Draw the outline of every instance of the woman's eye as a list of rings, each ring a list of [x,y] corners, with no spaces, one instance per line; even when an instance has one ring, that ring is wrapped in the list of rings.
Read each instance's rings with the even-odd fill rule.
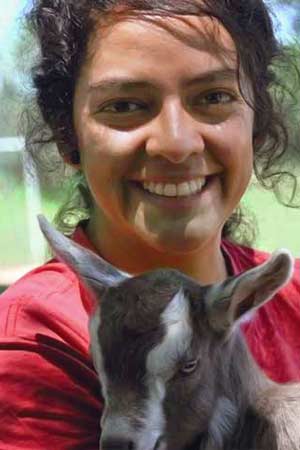
[[[185,375],[192,374],[190,373],[194,372],[197,366],[198,362],[198,360],[189,360],[180,368],[180,372]]]
[[[123,100],[125,101],[118,101],[108,104],[100,109],[100,112],[105,112],[117,114],[121,114],[132,113],[143,110],[147,107],[141,103],[131,101],[127,101]]]
[[[204,106],[217,105],[225,105],[230,103],[234,101],[235,99],[233,95],[226,92],[216,91],[217,92],[212,92],[200,97],[197,102],[197,104],[204,105]]]

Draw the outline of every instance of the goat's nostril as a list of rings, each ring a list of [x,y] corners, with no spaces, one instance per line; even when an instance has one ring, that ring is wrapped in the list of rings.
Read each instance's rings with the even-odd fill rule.
[[[135,446],[133,441],[129,439],[117,438],[105,438],[101,443],[101,450],[135,450]]]

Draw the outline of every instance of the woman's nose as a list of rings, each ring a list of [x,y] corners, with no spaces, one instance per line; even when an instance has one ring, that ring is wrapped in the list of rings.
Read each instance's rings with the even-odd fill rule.
[[[205,144],[201,130],[201,124],[179,104],[170,104],[163,108],[158,115],[154,118],[149,126],[149,133],[146,145],[146,151],[149,156],[161,156],[173,163],[180,163],[184,161],[194,154],[202,153],[205,147]]]

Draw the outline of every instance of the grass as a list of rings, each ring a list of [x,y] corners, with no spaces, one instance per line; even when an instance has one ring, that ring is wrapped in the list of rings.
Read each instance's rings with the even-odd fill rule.
[[[244,203],[247,209],[255,216],[258,226],[258,235],[255,243],[255,247],[262,250],[271,251],[284,247],[290,249],[295,256],[300,257],[300,209],[290,208],[284,206],[279,203],[273,193],[265,190],[258,186],[253,185],[248,190],[244,198]]]
[[[26,201],[25,192],[21,186],[7,186],[4,190],[3,183],[0,187],[0,269],[18,265],[25,265],[35,263],[40,263],[44,260],[43,239],[36,223],[31,236],[31,246],[27,224],[29,220],[25,205]],[[289,248],[295,256],[300,254],[300,210],[287,208],[279,204],[273,194],[265,191],[258,187],[252,185],[246,194],[244,203],[248,210],[256,216],[259,229],[259,235],[254,247],[264,250],[271,251],[277,248],[284,247]],[[58,206],[58,199],[54,196],[42,197],[40,211],[50,219],[52,219]],[[30,201],[30,214],[35,214],[33,205]]]

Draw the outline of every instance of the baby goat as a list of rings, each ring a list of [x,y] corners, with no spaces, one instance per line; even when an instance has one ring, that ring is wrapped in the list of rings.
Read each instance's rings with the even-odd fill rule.
[[[300,385],[279,385],[266,378],[254,361],[248,350],[237,323],[241,316],[258,308],[290,279],[293,260],[287,251],[277,252],[264,264],[218,284],[203,286],[176,270],[161,269],[133,277],[118,270],[95,254],[81,247],[52,228],[44,218],[39,217],[40,227],[58,257],[72,268],[100,301],[90,323],[92,356],[101,381],[105,405],[101,421],[102,433],[100,444],[101,450],[179,450],[183,449],[212,450],[300,450]]]

